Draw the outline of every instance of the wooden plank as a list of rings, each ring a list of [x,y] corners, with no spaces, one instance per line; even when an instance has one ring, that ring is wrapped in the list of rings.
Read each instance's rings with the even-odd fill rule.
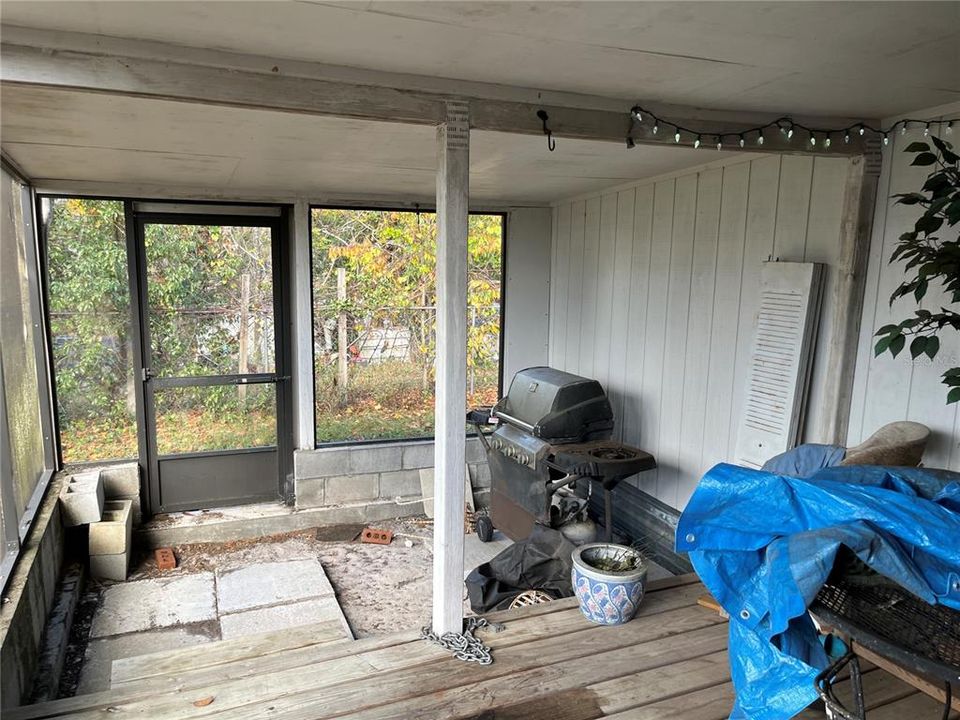
[[[550,366],[561,367],[566,348],[567,318],[567,297],[569,290],[570,240],[571,220],[571,204],[567,203],[557,208],[554,246],[551,251],[556,263],[550,280],[551,304],[551,314],[549,319],[550,345]]]
[[[640,447],[653,454],[660,464],[661,410],[664,366],[667,359],[664,351],[667,328],[667,304],[664,300],[668,293],[676,184],[674,179],[656,183],[654,192],[651,243],[647,295],[646,331],[642,348],[643,358],[643,378],[640,393]],[[641,489],[655,495],[660,469],[640,475]]]
[[[292,381],[295,400],[293,404],[295,437],[294,442],[297,449],[310,450],[315,449],[314,393],[312,281],[311,274],[310,212],[309,203],[299,199],[295,204],[291,216],[291,236],[290,251],[293,280],[292,297],[293,312],[292,325],[293,364]]]
[[[113,661],[111,683],[115,686],[153,676],[176,672],[186,666],[196,669],[279,653],[308,646],[323,645],[344,640],[343,629],[339,621],[328,622],[281,630],[246,637],[207,643],[197,646],[160,651],[121,659]]]
[[[851,407],[856,360],[877,183],[877,176],[870,169],[874,164],[861,157],[838,162],[823,158],[815,159],[813,194],[805,260],[829,263],[819,344],[826,361],[814,364],[806,440],[841,445],[846,443]],[[829,211],[835,207],[825,192],[839,195],[841,199],[837,214],[820,210],[825,202]],[[820,178],[834,174],[824,171],[828,168],[838,168],[841,182],[820,183]],[[824,218],[837,224],[838,240],[833,240],[830,224],[823,225]]]
[[[642,641],[631,623],[612,629],[610,642],[597,643],[600,633],[585,637],[576,646],[568,645],[566,650],[547,651],[548,642],[544,643],[540,661],[528,665],[519,658],[501,659],[480,671],[456,670],[457,681],[448,673],[438,688],[405,686],[408,695],[373,707],[356,707],[371,697],[355,699],[352,693],[325,700],[336,710],[318,713],[309,706],[311,698],[307,694],[295,705],[286,705],[287,698],[282,698],[284,717],[290,720],[316,720],[346,714],[357,720],[378,720],[407,718],[415,716],[441,720],[468,716],[499,705],[551,694],[572,687],[600,682],[632,672],[664,668],[687,659],[719,651],[726,645],[725,634],[720,626],[671,636],[670,642]],[[246,709],[238,718],[257,716]],[[621,643],[627,634],[633,637],[634,643]],[[518,654],[533,647],[527,645],[517,649]]]
[[[714,316],[723,313],[727,308],[716,308],[715,301],[721,197],[724,174],[722,167],[700,173],[697,190],[694,238],[688,313],[686,320],[686,350],[683,362],[684,371],[681,383],[679,449],[677,465],[678,469],[675,508],[684,508],[702,473],[700,464],[705,430],[708,379],[712,357],[706,350],[706,343],[711,336]]]
[[[616,389],[610,387],[610,361],[613,330],[612,317],[614,310],[614,284],[618,213],[618,193],[605,193],[601,199],[599,230],[599,244],[596,291],[596,311],[593,368],[593,378],[598,380],[605,389],[612,403],[616,402]]]
[[[668,720],[675,718],[682,720],[727,720],[733,704],[734,694],[732,683],[724,683],[693,692],[680,695],[621,712],[607,715],[610,720]]]
[[[546,620],[548,625],[537,632],[536,639],[513,646],[509,632],[486,637],[495,654],[494,665],[480,667],[458,661],[438,647],[418,642],[316,665],[298,666],[296,673],[283,670],[184,691],[178,690],[131,703],[109,703],[114,712],[158,718],[213,716],[236,718],[261,717],[269,706],[278,718],[319,717],[356,713],[374,703],[380,705],[463,685],[483,678],[501,677],[543,665],[547,661],[592,656],[609,649],[628,647],[640,642],[666,654],[670,648],[657,640],[672,636],[670,646],[686,643],[698,649],[711,642],[725,644],[726,627],[700,608],[687,607],[647,617],[617,628],[600,628],[578,618],[579,631],[554,635],[549,628],[563,616],[551,615],[526,621],[529,626]],[[216,701],[199,709],[192,704],[195,699],[213,696]],[[88,713],[75,713],[74,719],[98,717],[98,709]],[[371,692],[371,675],[376,676],[375,692]]]
[[[733,390],[737,349],[736,344],[740,313],[744,249],[751,163],[742,163],[724,168],[718,240],[718,252],[714,298],[715,312],[707,351],[710,357],[705,410],[705,425],[700,466],[704,470],[731,457],[732,449],[728,443],[728,430],[731,421],[730,410],[733,404]]]
[[[773,256],[783,261],[802,262],[804,257],[809,216],[813,163],[813,158],[803,157],[782,157],[776,210],[776,225]]]
[[[585,228],[582,275],[581,316],[577,331],[580,336],[580,349],[578,367],[579,374],[589,378],[594,378],[594,355],[597,325],[597,303],[601,208],[601,197],[587,199],[585,209]]]
[[[859,644],[854,642],[853,648],[858,656],[864,658],[883,670],[891,676],[901,681],[933,698],[942,704],[946,702],[945,687],[940,687],[904,669],[892,661]],[[953,710],[960,711],[960,698],[952,696],[951,706]]]
[[[869,720],[902,720],[910,718],[942,718],[943,703],[935,700],[922,692],[917,692],[911,695],[887,704],[877,707],[870,711]],[[952,710],[947,717],[951,720],[956,720],[960,717],[960,713]]]
[[[674,663],[654,669],[634,673],[588,686],[598,697],[599,705],[607,715],[653,703],[666,698],[684,694],[730,682],[729,664],[726,650]]]
[[[737,349],[727,445],[732,450],[727,459],[731,459],[739,424],[735,421],[741,416],[745,398],[754,322],[759,306],[760,281],[762,264],[773,255],[774,247],[773,241],[776,223],[777,196],[780,170],[780,157],[770,157],[752,161],[749,186],[739,314],[736,344]]]
[[[624,442],[642,447],[642,434],[641,419],[645,400],[642,396],[644,384],[644,365],[646,348],[652,240],[652,231],[655,184],[637,187],[634,193],[634,208],[632,246],[632,258],[630,266],[629,311],[625,327],[627,342],[624,358],[624,382],[627,394],[624,401],[622,438]],[[652,473],[645,473],[638,477],[643,478]]]
[[[144,712],[160,712],[160,701],[166,696],[178,708],[186,691],[209,694],[255,682],[266,698],[270,696],[271,679],[292,671],[322,677],[323,686],[370,677],[374,672],[416,666],[446,658],[442,651],[419,641],[417,630],[403,633],[323,646],[310,646],[200,669],[174,662],[158,666],[156,674],[114,690],[29,706],[11,711],[11,720],[58,717],[112,707],[144,708]],[[488,615],[489,620],[506,624],[506,631],[483,633],[484,642],[496,649],[596,628],[582,617],[574,598]],[[692,574],[653,581],[633,623],[659,625],[663,614],[669,612],[701,612],[695,605],[697,595],[703,592],[703,587]],[[162,676],[164,693],[158,693],[157,679]]]
[[[677,489],[681,443],[682,402],[680,395],[684,383],[687,334],[689,315],[698,182],[700,176],[691,174],[677,178],[673,215],[672,232],[667,291],[665,295],[666,311],[666,325],[663,346],[663,370],[660,382],[664,390],[661,396],[659,417],[660,431],[659,449],[655,456],[658,462],[657,497],[672,507],[677,507]]]
[[[568,288],[566,318],[566,345],[563,364],[558,368],[575,373],[580,371],[581,326],[584,276],[583,269],[585,239],[586,201],[576,201],[571,206],[570,255],[568,270]]]
[[[612,294],[611,340],[608,359],[608,392],[612,392],[612,401],[617,437],[625,443],[626,428],[624,404],[628,392],[627,369],[630,318],[633,298],[631,292],[636,190],[630,189],[617,193],[617,201],[614,258],[614,271],[611,290]]]
[[[436,317],[435,444],[433,606],[432,627],[439,634],[463,631],[463,549],[465,461],[465,438],[463,427],[466,410],[468,227],[469,197],[469,113],[466,103],[451,101],[446,104],[445,122],[438,127]]]
[[[600,708],[594,693],[586,688],[572,688],[506,705],[500,705],[469,716],[464,716],[463,720],[592,720],[603,716],[603,712]]]

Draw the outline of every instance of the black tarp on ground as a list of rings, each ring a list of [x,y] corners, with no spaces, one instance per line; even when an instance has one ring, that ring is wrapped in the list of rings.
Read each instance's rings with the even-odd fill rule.
[[[511,545],[487,563],[482,564],[471,572],[465,581],[472,611],[480,613],[507,606],[514,597],[524,591],[534,589],[545,591],[557,598],[574,595],[571,583],[572,554],[576,547],[558,531],[537,525],[529,538]]]

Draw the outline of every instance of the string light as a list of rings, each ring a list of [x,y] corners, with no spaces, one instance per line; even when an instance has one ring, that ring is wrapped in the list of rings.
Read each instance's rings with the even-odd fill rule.
[[[817,149],[818,142],[825,150],[833,145],[833,135],[842,135],[845,144],[849,144],[854,133],[862,139],[869,134],[879,139],[885,147],[890,145],[890,138],[898,129],[901,135],[906,134],[912,124],[923,124],[925,136],[929,136],[932,129],[940,127],[945,134],[952,134],[954,122],[960,122],[960,118],[934,120],[903,118],[886,127],[875,127],[865,122],[859,121],[846,127],[836,128],[825,128],[811,127],[795,121],[789,116],[780,117],[765,124],[750,128],[744,128],[730,132],[712,132],[686,127],[664,119],[647,109],[635,105],[630,111],[631,120],[638,123],[649,123],[654,136],[658,134],[662,126],[672,127],[674,143],[681,144],[685,135],[693,138],[693,148],[699,148],[703,143],[703,137],[714,138],[718,149],[722,149],[725,143],[734,142],[741,148],[745,148],[747,139],[755,133],[757,146],[765,146],[765,130],[777,128],[786,140],[791,140],[796,132],[806,133],[808,148]],[[628,140],[628,146],[633,146]]]

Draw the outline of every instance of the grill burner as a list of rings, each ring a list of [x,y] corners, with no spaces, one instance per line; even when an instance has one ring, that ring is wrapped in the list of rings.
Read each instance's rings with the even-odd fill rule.
[[[606,530],[609,541],[612,527],[610,490],[626,477],[657,467],[653,456],[639,449],[610,440],[614,426],[612,408],[599,382],[547,367],[535,367],[517,372],[507,393],[490,411],[474,410],[467,417],[476,426],[486,450],[491,471],[491,521],[512,540],[521,540],[529,536],[535,524],[554,527],[563,520],[556,510],[551,514],[555,494],[559,491],[586,499],[596,484],[605,492]],[[497,423],[498,428],[487,437],[481,428]]]

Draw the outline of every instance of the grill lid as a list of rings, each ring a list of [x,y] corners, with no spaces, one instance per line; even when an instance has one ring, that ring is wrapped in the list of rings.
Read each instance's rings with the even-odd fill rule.
[[[532,367],[518,372],[513,378],[507,395],[498,402],[493,412],[502,421],[521,428],[537,437],[554,443],[575,442],[609,438],[614,424],[612,409],[600,382],[548,367]]]

